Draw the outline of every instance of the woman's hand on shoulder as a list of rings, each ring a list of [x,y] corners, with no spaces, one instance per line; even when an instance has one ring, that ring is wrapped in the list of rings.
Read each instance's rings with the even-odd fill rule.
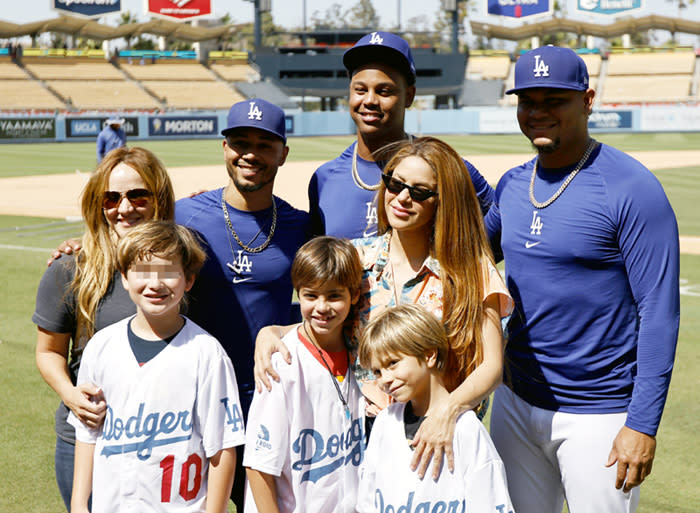
[[[411,463],[411,469],[417,472],[420,479],[424,477],[431,462],[433,462],[432,477],[435,481],[439,478],[445,458],[449,472],[454,472],[454,462],[453,441],[456,423],[459,413],[450,406],[449,399],[444,399],[437,404],[435,408],[431,408],[432,412],[423,422],[419,428],[412,442],[414,453]]]
[[[47,267],[51,265],[53,261],[58,259],[64,254],[70,254],[77,253],[82,247],[81,240],[77,239],[68,239],[59,245],[57,249],[52,252],[51,257],[47,261]]]
[[[95,428],[100,426],[104,420],[106,412],[106,402],[102,390],[95,386],[90,384],[82,384],[74,387],[72,393],[64,399],[66,405],[78,418],[85,425],[90,428]]]
[[[290,327],[281,327],[272,325],[262,328],[259,332],[256,338],[254,357],[254,375],[257,392],[262,392],[263,385],[268,391],[271,390],[271,386],[270,378],[279,383],[280,378],[278,374],[273,368],[271,360],[273,354],[279,352],[287,363],[291,365],[291,355],[288,349],[281,339],[288,332]]]

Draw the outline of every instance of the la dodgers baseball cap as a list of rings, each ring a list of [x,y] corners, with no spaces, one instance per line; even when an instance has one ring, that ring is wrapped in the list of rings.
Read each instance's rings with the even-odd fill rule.
[[[373,62],[379,62],[387,64],[396,69],[405,77],[409,85],[414,85],[416,78],[416,68],[408,42],[396,34],[380,31],[376,31],[363,36],[355,45],[346,51],[343,56],[343,64],[351,75],[359,66]]]
[[[514,87],[506,91],[506,94],[513,94],[525,89],[536,88],[554,88],[584,91],[589,88],[589,76],[584,60],[571,49],[548,45],[527,52],[520,56],[515,65],[515,76]]]
[[[106,124],[111,125],[115,124],[118,125],[124,124],[125,120],[124,118],[117,116],[111,116],[106,120]]]
[[[276,105],[258,98],[254,98],[236,103],[230,109],[227,116],[227,127],[221,131],[222,135],[226,136],[231,130],[239,128],[256,128],[267,132],[279,137],[282,141],[286,143],[286,132],[284,111]]]

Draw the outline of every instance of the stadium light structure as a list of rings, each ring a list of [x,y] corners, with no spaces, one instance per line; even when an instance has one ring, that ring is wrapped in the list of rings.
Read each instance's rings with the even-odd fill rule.
[[[254,45],[256,52],[261,47],[262,33],[262,21],[261,17],[262,13],[271,11],[272,0],[245,0],[254,4]]]
[[[452,53],[459,53],[458,34],[459,27],[458,18],[458,7],[461,0],[441,0],[441,5],[442,9],[450,13],[451,13],[451,45]]]

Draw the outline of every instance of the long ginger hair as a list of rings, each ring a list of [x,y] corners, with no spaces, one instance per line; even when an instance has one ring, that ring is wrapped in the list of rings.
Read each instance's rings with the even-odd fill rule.
[[[153,194],[154,213],[153,220],[173,220],[175,199],[172,184],[164,166],[151,151],[138,147],[123,147],[109,152],[91,176],[81,195],[81,213],[86,225],[86,231],[82,239],[82,248],[76,258],[76,272],[72,284],[72,289],[76,303],[76,342],[81,348],[95,332],[95,316],[100,302],[110,286],[116,269],[116,250],[118,239],[117,234],[107,221],[103,212],[104,194],[108,187],[110,174],[118,164],[123,163],[134,169],[144,181],[148,190]]]
[[[438,201],[433,222],[430,249],[431,254],[440,264],[440,276],[443,292],[443,308],[442,321],[448,334],[449,346],[445,375],[447,388],[452,392],[483,360],[482,324],[484,316],[483,300],[485,287],[483,270],[487,262],[494,263],[483,222],[483,215],[469,173],[463,160],[451,146],[436,138],[423,137],[400,143],[383,171],[390,175],[402,160],[411,156],[419,157],[431,167],[437,180]],[[378,193],[377,209],[379,234],[390,230],[385,205],[386,189],[383,182]]]

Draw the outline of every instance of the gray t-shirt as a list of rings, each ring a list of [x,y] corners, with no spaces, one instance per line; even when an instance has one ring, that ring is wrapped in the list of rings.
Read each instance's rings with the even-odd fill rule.
[[[75,261],[73,255],[64,255],[46,270],[38,287],[35,311],[31,320],[39,327],[50,332],[71,334],[71,345],[68,366],[72,382],[75,381],[83,348],[77,348],[75,337],[76,321],[76,305],[71,285],[75,272]],[[96,331],[136,313],[136,308],[123,287],[119,273],[115,272],[111,282],[97,309],[95,320]],[[75,443],[74,428],[66,422],[69,411],[62,401],[56,412],[55,421],[55,428],[57,436],[66,442]]]

